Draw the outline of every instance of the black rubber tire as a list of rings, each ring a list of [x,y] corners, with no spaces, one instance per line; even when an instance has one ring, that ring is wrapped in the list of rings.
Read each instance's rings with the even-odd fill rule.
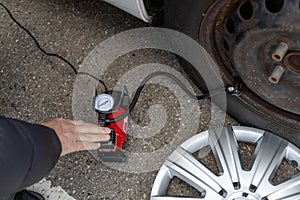
[[[244,125],[246,125],[270,131],[286,139],[300,147],[300,116],[290,115],[283,113],[275,112],[273,107],[267,103],[257,105],[255,101],[251,104],[243,100],[243,95],[240,97],[235,97],[228,95],[227,98],[227,108],[226,110],[228,114]],[[165,0],[165,27],[177,30],[188,35],[197,41],[199,41],[199,32],[202,19],[205,12],[215,0],[188,0],[184,1],[180,0]],[[178,60],[194,82],[202,91],[206,91],[206,86],[203,80],[197,71],[187,62],[183,58],[178,58]],[[269,111],[269,113],[263,112],[259,108],[260,105],[265,110]]]

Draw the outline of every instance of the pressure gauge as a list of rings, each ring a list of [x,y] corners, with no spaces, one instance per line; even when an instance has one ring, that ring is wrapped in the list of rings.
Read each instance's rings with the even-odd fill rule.
[[[98,95],[95,100],[95,109],[99,111],[109,111],[113,108],[114,104],[114,100],[112,96],[108,94],[100,94],[102,95]]]

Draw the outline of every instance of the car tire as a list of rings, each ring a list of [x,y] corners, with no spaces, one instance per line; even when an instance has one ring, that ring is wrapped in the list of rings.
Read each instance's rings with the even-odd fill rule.
[[[294,143],[298,146],[300,146],[300,115],[294,114],[278,108],[275,106],[261,99],[245,86],[242,89],[241,96],[238,97],[229,95],[227,97],[227,113],[241,123],[247,125],[270,131]],[[165,0],[165,27],[179,31],[186,34],[197,41],[201,44],[200,33],[200,27],[207,10],[217,0],[189,0],[185,1],[179,0]],[[178,57],[180,63],[196,85],[203,91],[207,91],[206,85],[201,77],[194,67],[190,65],[187,61],[182,58]],[[226,87],[236,83],[236,77],[223,78]],[[225,76],[226,72],[222,71],[222,76]],[[219,66],[220,68],[220,64],[217,60]]]

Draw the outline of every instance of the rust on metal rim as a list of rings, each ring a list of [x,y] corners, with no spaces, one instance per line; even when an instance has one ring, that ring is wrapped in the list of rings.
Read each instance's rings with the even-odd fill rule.
[[[284,59],[284,63],[287,68],[296,73],[300,73],[300,52],[291,52],[287,54]]]
[[[235,82],[242,82],[245,91],[239,98],[244,100],[251,99],[247,104],[257,108],[261,105],[268,104],[272,108],[271,110],[265,106],[259,111],[263,113],[274,112],[274,113],[285,112],[284,116],[291,115],[300,116],[300,52],[291,54],[290,53],[300,48],[300,17],[299,0],[270,0],[266,1],[252,0],[220,0],[214,2],[205,14],[200,27],[199,34],[199,41],[212,56],[216,59],[223,77],[225,84],[230,85]],[[278,80],[271,82],[272,74],[276,66],[281,66],[284,68],[283,73],[277,76]],[[281,57],[278,59],[273,59],[277,53]],[[280,48],[280,44],[284,44],[284,48]]]

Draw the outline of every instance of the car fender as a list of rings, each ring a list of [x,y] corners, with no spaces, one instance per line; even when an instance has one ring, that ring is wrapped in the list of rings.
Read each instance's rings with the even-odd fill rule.
[[[142,20],[149,23],[150,22],[152,18],[147,12],[144,2],[144,0],[104,0],[104,1],[117,7]]]

